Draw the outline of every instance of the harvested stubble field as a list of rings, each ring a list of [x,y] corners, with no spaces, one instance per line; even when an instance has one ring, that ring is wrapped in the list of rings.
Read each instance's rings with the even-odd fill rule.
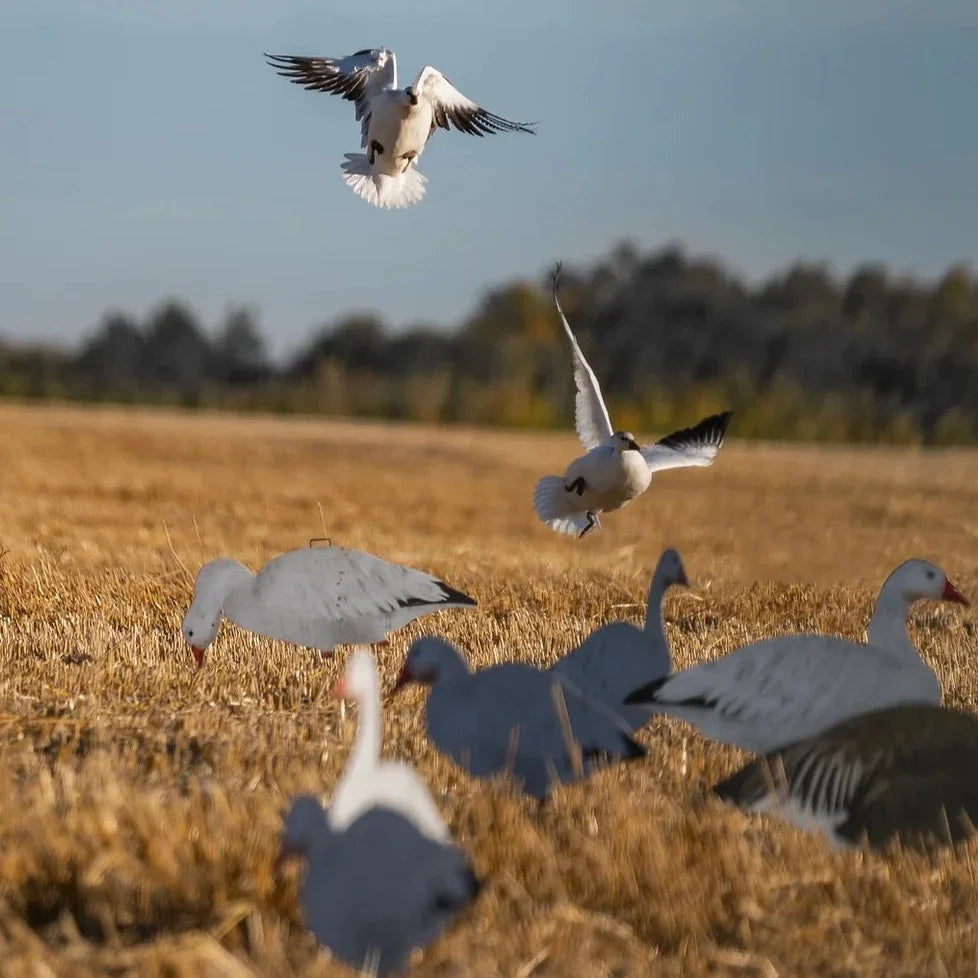
[[[877,587],[893,565],[912,554],[933,558],[972,597],[978,596],[978,453],[739,445],[733,436],[712,470],[667,473],[638,501],[580,544],[538,526],[529,503],[534,479],[562,467],[576,447],[573,435],[510,434],[314,421],[5,406],[0,411],[0,543],[6,550],[0,577],[0,963],[3,976],[325,976],[349,974],[307,937],[296,909],[296,874],[277,879],[273,869],[282,809],[298,791],[328,792],[345,760],[354,729],[326,694],[342,662],[248,636],[227,625],[198,675],[178,629],[196,567],[224,553],[256,564],[319,535],[432,571],[480,599],[476,611],[447,613],[414,624],[378,653],[388,690],[412,636],[442,630],[481,666],[505,657],[547,664],[606,619],[641,617],[650,570],[664,545],[680,547],[694,587],[667,597],[667,627],[678,666],[715,656],[750,639],[799,628],[861,636]],[[704,789],[741,761],[737,751],[707,744],[679,722],[658,721],[641,732],[650,757],[558,791],[543,809],[462,775],[425,743],[419,689],[386,701],[385,749],[418,765],[487,887],[447,936],[418,958],[421,976],[883,976],[978,975],[976,846],[937,855],[829,853],[818,839],[716,805]],[[976,706],[974,610],[918,604],[911,619],[914,637],[943,680],[947,702]]]

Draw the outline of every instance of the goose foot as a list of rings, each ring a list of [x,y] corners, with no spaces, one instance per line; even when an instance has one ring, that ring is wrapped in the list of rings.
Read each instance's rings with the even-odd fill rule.
[[[600,523],[596,513],[590,510],[585,514],[588,520],[588,524],[582,529],[579,535],[579,539],[583,538],[588,533],[595,528],[600,528]]]

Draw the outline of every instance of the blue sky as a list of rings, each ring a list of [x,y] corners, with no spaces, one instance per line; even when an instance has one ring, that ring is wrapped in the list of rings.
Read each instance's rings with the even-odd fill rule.
[[[974,262],[978,234],[978,4],[971,0],[667,0],[533,0],[378,2],[345,5],[279,0],[1,0],[0,5],[0,335],[74,342],[114,306],[142,315],[166,295],[184,297],[212,324],[231,301],[252,303],[277,352],[293,349],[319,325],[351,310],[377,309],[391,324],[454,323],[475,305],[484,286],[514,277],[537,277],[557,258],[586,262],[626,236],[646,248],[677,240],[756,278],[803,256],[844,270],[865,259],[932,276],[954,261]],[[264,65],[260,52],[342,55],[375,44],[395,49],[402,81],[430,62],[445,72],[461,90],[501,116],[540,121],[538,136],[435,134],[420,164],[429,181],[427,198],[414,209],[393,213],[370,208],[343,186],[338,163],[359,144],[350,103],[293,87]]]

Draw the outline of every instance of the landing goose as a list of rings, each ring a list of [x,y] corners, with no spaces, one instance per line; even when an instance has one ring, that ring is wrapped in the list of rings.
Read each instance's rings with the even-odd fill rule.
[[[437,843],[418,832],[409,820],[388,809],[371,809],[341,831],[332,830],[319,803],[310,795],[295,799],[286,817],[281,843],[280,858],[299,857],[307,863],[300,896],[305,922],[320,943],[346,964],[367,974],[385,976],[400,971],[414,948],[427,946],[475,898],[481,887],[464,854],[453,846]]]
[[[632,739],[624,723],[602,704],[550,672],[519,663],[507,663],[472,672],[456,648],[442,639],[430,637],[414,641],[395,689],[415,681],[430,686],[425,712],[427,733],[436,747],[477,778],[509,773],[527,795],[543,800],[555,782],[569,782],[582,778],[610,759],[634,760],[645,755],[645,749]]]
[[[560,305],[558,290],[561,267],[558,263],[553,274],[552,289],[555,305],[571,347],[576,390],[574,427],[587,453],[570,462],[563,476],[544,476],[536,484],[532,501],[538,518],[555,531],[582,537],[600,524],[599,514],[619,509],[648,489],[654,473],[672,468],[711,465],[723,443],[733,413],[728,411],[705,418],[693,426],[674,432],[652,445],[641,446],[630,432],[613,429],[596,376],[584,357]]]
[[[850,848],[865,838],[871,847],[880,847],[895,839],[908,846],[956,842],[970,837],[978,820],[978,718],[969,713],[925,704],[902,705],[868,713],[841,723],[818,735],[754,760],[713,788],[719,797],[749,810],[775,814],[802,828],[820,830],[834,846]]]
[[[649,715],[645,706],[623,706],[623,701],[630,692],[644,685],[670,675],[671,657],[662,617],[662,605],[667,589],[674,585],[689,585],[679,552],[671,548],[662,554],[655,569],[648,592],[645,624],[642,629],[625,622],[610,623],[594,631],[585,641],[554,664],[552,672],[574,683],[577,687],[606,704],[634,731],[646,723]]]
[[[327,654],[339,645],[383,642],[387,635],[419,617],[442,609],[474,607],[476,601],[423,571],[388,563],[377,557],[341,546],[303,548],[282,554],[265,565],[257,574],[236,560],[223,558],[206,563],[197,574],[193,600],[183,620],[182,631],[191,648],[198,667],[202,667],[205,653],[219,631],[222,615],[244,629],[269,637],[308,646]]]
[[[333,698],[355,698],[359,708],[357,734],[345,769],[333,792],[327,812],[329,823],[334,830],[345,829],[366,811],[378,807],[393,810],[409,820],[420,833],[437,842],[449,842],[449,832],[424,782],[411,766],[403,762],[381,761],[380,756],[382,738],[380,683],[373,655],[366,648],[357,648],[348,657],[343,674],[332,690]]]
[[[921,599],[968,603],[940,569],[928,561],[912,558],[895,569],[882,586],[868,630],[868,644],[819,635],[786,635],[744,646],[715,661],[691,667],[636,690],[625,699],[626,704],[644,704],[654,713],[678,717],[694,725],[706,737],[762,754],[813,735],[854,715],[902,703],[940,703],[941,691],[936,675],[921,659],[907,632],[906,621],[909,605]]]
[[[425,66],[411,85],[398,89],[395,53],[387,48],[365,49],[343,58],[265,55],[267,62],[277,73],[308,90],[337,94],[355,103],[355,117],[361,124],[361,145],[368,153],[348,153],[342,166],[346,183],[359,196],[379,208],[404,208],[421,201],[427,180],[415,166],[436,126],[480,136],[500,132],[534,132],[531,124],[511,122],[484,109],[459,92],[436,68]]]

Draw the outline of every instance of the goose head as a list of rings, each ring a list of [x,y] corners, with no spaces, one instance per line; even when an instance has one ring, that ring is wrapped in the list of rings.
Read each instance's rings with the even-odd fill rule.
[[[928,561],[921,559],[909,559],[894,570],[884,584],[882,589],[900,596],[908,605],[920,600],[941,600],[968,605],[969,601],[963,596],[940,568]]]
[[[409,86],[404,89],[404,94],[411,106],[417,106],[419,101],[419,97],[416,91],[412,86]]]
[[[332,688],[331,695],[333,699],[353,699],[361,701],[374,694],[377,683],[376,666],[372,655],[369,650],[363,647],[357,647],[348,657],[343,672]]]
[[[641,447],[631,432],[625,431],[618,431],[613,434],[610,440],[611,447],[616,451],[620,453],[627,451],[640,451]]]
[[[444,639],[433,637],[425,637],[416,640],[411,646],[403,667],[394,688],[395,692],[413,682],[430,685],[449,674],[468,673],[468,668],[457,649]]]
[[[676,585],[689,586],[687,575],[680,555],[676,549],[668,548],[662,553],[656,568],[655,574],[665,587]]]
[[[190,646],[198,668],[202,667],[206,650],[216,638],[220,627],[223,605],[231,591],[237,584],[252,577],[251,572],[237,561],[225,557],[205,564],[197,575],[192,603],[185,615],[182,624],[182,635]]]

